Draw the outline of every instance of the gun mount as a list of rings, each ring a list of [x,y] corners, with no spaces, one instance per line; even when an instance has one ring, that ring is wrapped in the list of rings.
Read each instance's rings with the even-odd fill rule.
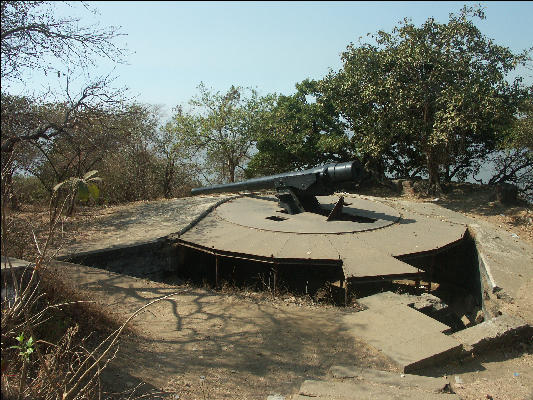
[[[287,213],[292,215],[307,212],[322,214],[323,210],[315,196],[324,196],[333,194],[339,184],[348,182],[359,183],[366,175],[360,163],[355,160],[343,163],[330,164],[301,171],[297,171],[251,179],[240,182],[195,188],[190,192],[194,195],[203,194],[236,192],[243,191],[254,191],[268,189],[275,189],[279,204]],[[333,219],[341,213],[345,200],[341,197],[328,217],[328,221]]]
[[[179,235],[177,242],[184,251],[183,260],[190,254],[197,252],[215,256],[215,277],[231,273],[241,260],[262,264],[271,269],[274,288],[279,277],[294,273],[308,288],[315,275],[317,288],[322,279],[338,284],[346,293],[348,285],[371,285],[376,282],[425,279],[430,282],[435,273],[435,256],[463,242],[466,227],[435,218],[420,217],[417,213],[370,196],[347,194],[340,197],[332,195],[346,183],[360,184],[368,175],[358,161],[325,165],[305,170],[251,179],[239,182],[192,189],[192,194],[232,193],[243,191],[274,190],[275,196],[268,194],[228,197],[219,201],[215,207]],[[252,273],[254,267],[242,266],[243,273]],[[191,273],[195,273],[198,264],[191,263]]]

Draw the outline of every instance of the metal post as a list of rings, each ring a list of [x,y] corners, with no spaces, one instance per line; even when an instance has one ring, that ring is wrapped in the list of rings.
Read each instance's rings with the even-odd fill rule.
[[[176,260],[174,265],[175,269],[174,273],[179,273],[180,267],[184,264],[185,254],[185,248],[178,243],[175,246],[175,254]]]
[[[215,288],[218,288],[219,286],[219,261],[220,263],[219,257],[220,259],[219,255],[216,255],[215,258],[216,258],[215,263]]]
[[[276,295],[277,287],[277,283],[278,267],[277,263],[274,263],[274,265],[272,269],[273,275],[273,293],[274,297]]]
[[[431,262],[429,275],[428,284],[428,288],[427,292],[430,293],[431,291],[432,282],[434,269],[435,261],[435,256],[434,254],[431,258]]]
[[[343,281],[344,291],[344,306],[347,307],[348,303],[348,281],[346,280]]]

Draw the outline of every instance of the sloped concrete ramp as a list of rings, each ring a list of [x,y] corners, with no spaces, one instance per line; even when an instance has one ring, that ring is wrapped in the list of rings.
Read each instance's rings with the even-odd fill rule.
[[[458,355],[463,349],[462,344],[454,338],[443,333],[451,328],[403,304],[399,298],[400,296],[390,292],[385,292],[360,299],[359,303],[367,307],[366,311],[345,315],[342,322],[344,328],[355,336],[360,337],[396,362],[404,372],[414,371]]]
[[[424,376],[383,371],[373,369],[357,368],[345,366],[332,366],[329,371],[329,375],[335,379],[352,382],[361,382],[365,381],[390,386],[395,386],[401,388],[421,389],[421,390],[432,393],[440,393],[446,391],[451,382],[445,377],[428,377]]]

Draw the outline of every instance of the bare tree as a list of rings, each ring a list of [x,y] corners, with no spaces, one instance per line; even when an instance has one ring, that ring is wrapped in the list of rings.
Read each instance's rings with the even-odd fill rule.
[[[27,142],[36,141],[40,139],[50,140],[59,135],[67,133],[70,130],[77,124],[80,114],[89,110],[98,108],[104,106],[109,107],[119,104],[123,100],[124,90],[118,89],[110,89],[110,85],[111,81],[109,77],[103,77],[98,79],[84,87],[79,94],[75,95],[69,93],[68,84],[66,94],[67,100],[56,106],[62,107],[62,112],[56,113],[41,113],[37,119],[33,118],[33,129],[24,129],[20,130],[2,129],[2,138],[1,149],[2,153],[9,153],[13,151],[14,146],[21,142]],[[28,99],[25,101],[31,103],[33,99]],[[2,97],[6,99],[7,95]]]
[[[10,79],[20,78],[24,69],[41,69],[47,72],[55,69],[48,60],[60,61],[66,64],[82,67],[94,64],[95,58],[104,57],[116,62],[122,62],[125,50],[113,44],[113,40],[123,34],[119,33],[119,28],[114,26],[102,28],[97,25],[84,26],[80,24],[80,18],[57,18],[54,14],[54,8],[58,6],[56,2],[35,1],[1,1],[1,77]]]
[[[79,18],[57,17],[57,2],[35,1],[1,1],[1,75],[3,83],[2,98],[2,122],[1,145],[3,178],[2,183],[2,197],[10,200],[12,206],[16,206],[16,198],[13,194],[11,182],[13,173],[23,164],[30,164],[43,147],[61,137],[71,135],[79,126],[84,116],[119,106],[124,100],[124,90],[111,88],[112,80],[109,76],[92,79],[87,76],[85,83],[73,77],[75,72],[84,71],[102,57],[119,63],[124,61],[125,50],[116,45],[113,40],[122,35],[114,26],[102,28],[98,25],[83,25]],[[49,91],[38,96],[22,96],[9,92],[9,83],[32,75],[34,71],[55,72],[62,65],[69,71],[60,78],[64,88],[59,92]],[[73,89],[74,85],[82,88],[77,94]],[[86,4],[82,3],[86,10],[93,13]]]
[[[62,137],[73,138],[83,125],[87,125],[87,115],[100,115],[104,112],[115,115],[120,110],[124,101],[124,89],[112,89],[110,85],[111,81],[108,77],[100,78],[86,86],[77,94],[70,93],[69,84],[65,94],[66,100],[60,102],[46,103],[40,99],[2,94],[1,109],[2,118],[1,145],[3,179],[2,184],[2,206],[9,200],[12,207],[17,208],[16,198],[11,183],[12,177],[16,170],[28,169],[36,157],[36,151],[50,163],[51,168],[55,168],[43,149],[51,146],[53,142]],[[65,173],[57,177],[57,182],[71,174]],[[80,171],[81,176],[86,171]]]

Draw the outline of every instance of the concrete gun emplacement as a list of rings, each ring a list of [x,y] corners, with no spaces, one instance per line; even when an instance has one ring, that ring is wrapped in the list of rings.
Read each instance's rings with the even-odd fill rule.
[[[279,205],[289,214],[297,214],[303,212],[324,213],[319,203],[315,196],[324,196],[333,194],[339,184],[348,182],[359,183],[366,177],[366,172],[358,161],[350,161],[342,163],[329,164],[301,171],[296,171],[251,179],[239,182],[195,188],[190,192],[194,195],[218,193],[229,193],[245,191],[270,190],[276,190],[276,196],[279,201]],[[343,199],[341,198],[336,208],[342,208]]]

